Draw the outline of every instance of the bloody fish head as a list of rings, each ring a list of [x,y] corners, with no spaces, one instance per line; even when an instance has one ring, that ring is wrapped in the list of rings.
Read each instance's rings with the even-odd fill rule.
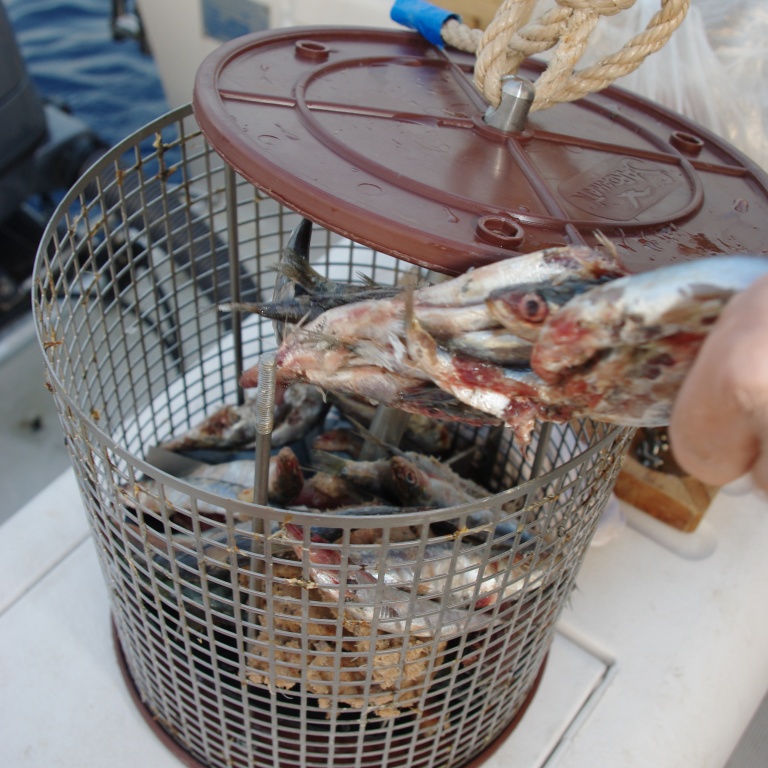
[[[300,493],[304,484],[304,479],[299,460],[293,451],[286,446],[281,449],[270,463],[269,470],[269,486],[270,498],[274,503],[285,506],[293,502]]]

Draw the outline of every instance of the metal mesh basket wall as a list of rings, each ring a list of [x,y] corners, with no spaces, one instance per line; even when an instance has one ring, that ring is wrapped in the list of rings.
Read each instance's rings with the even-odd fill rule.
[[[210,766],[451,766],[464,764],[487,748],[520,712],[542,669],[554,629],[614,480],[629,432],[589,422],[536,430],[531,446],[519,448],[505,430],[463,426],[454,428],[452,454],[474,456],[477,476],[493,495],[460,507],[362,517],[260,506],[195,488],[152,465],[150,450],[222,405],[239,401],[238,373],[276,345],[272,324],[256,315],[230,315],[216,310],[218,303],[238,295],[245,301],[271,298],[280,252],[299,217],[239,179],[210,149],[186,109],[170,114],[125,141],[89,171],[63,201],[43,240],[36,270],[35,311],[49,387],[55,399],[110,594],[113,621],[129,675],[151,715],[193,759]],[[316,228],[311,250],[315,268],[335,279],[354,280],[362,272],[380,283],[393,283],[408,266]],[[317,540],[318,526],[338,532],[332,543]],[[295,538],[283,535],[289,521]]]

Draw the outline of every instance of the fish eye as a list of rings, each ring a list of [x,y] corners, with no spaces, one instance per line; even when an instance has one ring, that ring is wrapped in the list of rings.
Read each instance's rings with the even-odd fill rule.
[[[546,302],[537,293],[530,293],[522,295],[517,305],[519,313],[522,319],[532,323],[542,323],[547,316],[548,310]]]

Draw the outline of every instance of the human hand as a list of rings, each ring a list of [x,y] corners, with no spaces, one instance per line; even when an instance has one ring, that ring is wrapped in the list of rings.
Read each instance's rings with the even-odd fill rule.
[[[763,277],[729,302],[702,347],[676,398],[668,431],[673,455],[683,470],[702,481],[712,485],[724,485],[750,472],[755,485],[764,491],[768,491],[768,277]]]

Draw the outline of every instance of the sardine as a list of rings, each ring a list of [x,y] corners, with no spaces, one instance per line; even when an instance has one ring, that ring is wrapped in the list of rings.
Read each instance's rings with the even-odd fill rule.
[[[445,340],[445,345],[448,350],[470,356],[482,361],[495,363],[508,366],[523,366],[528,367],[533,346],[531,342],[519,335],[515,335],[505,328],[495,328],[488,330],[483,330],[466,333],[459,333]]]
[[[380,286],[365,276],[361,277],[362,283],[332,281],[315,270],[310,263],[310,249],[313,225],[311,221],[305,218],[293,229],[287,244],[282,253],[278,268],[283,280],[279,281],[278,299],[287,294],[295,296],[322,296],[346,299],[351,294],[380,289],[384,291],[396,292],[402,289],[395,286]],[[282,288],[290,288],[284,292]]]
[[[518,285],[546,286],[554,281],[602,279],[607,275],[623,274],[613,254],[579,246],[567,246],[519,256],[484,266],[460,276],[434,285],[414,289],[412,299],[413,311],[419,321],[436,337],[441,338],[463,332],[486,330],[497,324],[485,302],[492,291],[504,288],[511,289]],[[353,344],[366,340],[383,347],[393,344],[392,339],[404,337],[405,298],[399,294],[390,298],[368,299],[330,308],[303,327],[306,334],[285,337],[286,344],[300,344],[317,337],[331,337],[341,344]]]
[[[402,456],[395,456],[388,460],[393,483],[399,501],[405,506],[411,506],[425,508],[440,508],[456,506],[475,499],[457,484],[438,476],[430,475]]]
[[[415,590],[420,594],[443,598],[449,604],[473,602],[477,609],[535,589],[542,584],[544,573],[540,568],[531,569],[529,559],[520,553],[514,556],[508,551],[496,552],[492,549],[486,555],[486,548],[470,545],[462,540],[446,542],[431,542],[422,547],[417,543],[391,546],[384,551],[380,547],[373,549],[354,547],[350,554],[350,562],[364,567],[366,571],[377,578],[381,573],[386,584],[402,589]]]
[[[248,500],[242,497],[253,492],[255,469],[255,460],[241,460],[202,466],[180,479],[194,489],[229,499]],[[289,448],[284,447],[275,455],[270,457],[268,487],[268,497],[271,504],[283,507],[288,505],[299,495],[304,483],[303,473],[297,458]],[[162,494],[158,481],[147,479],[138,482],[131,488],[122,490],[126,503],[132,506],[136,504],[158,513],[168,508],[190,511],[192,506],[190,495],[167,484],[162,484]],[[221,513],[222,506],[198,498],[197,503],[198,512]]]
[[[286,522],[283,530],[285,539],[292,543],[295,554],[303,562],[306,551],[309,562],[310,575],[324,599],[342,608],[347,619],[369,624],[376,623],[379,631],[401,634],[409,633],[417,636],[431,638],[437,636],[443,640],[470,632],[487,628],[492,619],[489,615],[459,608],[452,608],[429,599],[413,595],[379,580],[363,568],[349,567],[346,572],[346,582],[341,582],[342,553],[317,536],[313,536],[307,552],[304,548],[303,528]]]
[[[225,451],[235,451],[253,445],[256,434],[256,399],[250,399],[241,405],[223,405],[192,428],[164,443],[159,447],[176,452],[187,453],[204,450]],[[323,418],[328,408],[322,392],[314,386],[300,382],[296,382],[291,385],[277,390],[275,409],[275,424],[272,434],[272,447],[281,447],[301,437]]]
[[[266,318],[292,324],[304,323],[315,319],[328,309],[363,300],[388,298],[400,292],[401,288],[379,286],[372,288],[357,286],[357,290],[349,290],[345,293],[301,295],[276,301],[229,303],[219,304],[220,312],[241,312],[260,315]]]
[[[335,474],[323,472],[316,472],[312,477],[306,480],[300,493],[292,500],[292,506],[303,506],[320,510],[334,510],[340,507],[361,503],[365,497],[353,484]]]
[[[255,401],[248,401],[242,405],[224,404],[189,430],[160,445],[163,449],[180,452],[202,449],[234,449],[245,446],[253,442],[255,435],[256,416],[255,411]]]
[[[597,358],[606,350],[628,345],[635,346],[652,343],[663,338],[683,334],[699,337],[705,336],[731,297],[768,272],[768,258],[752,256],[724,256],[703,258],[617,279],[594,288],[573,298],[543,324],[531,357],[532,368],[546,381],[556,382],[569,373]]]
[[[414,303],[416,307],[420,304],[438,306],[464,306],[474,304],[483,304],[491,293],[503,287],[511,287],[519,285],[548,285],[564,279],[599,279],[607,275],[612,276],[626,273],[617,260],[615,252],[610,249],[597,250],[584,246],[564,246],[516,256],[477,268],[455,278],[418,290]]]
[[[323,451],[327,453],[339,453],[351,458],[357,458],[364,443],[363,438],[357,433],[351,429],[340,427],[321,432],[314,440],[312,444],[313,451]]]
[[[513,369],[477,360],[465,355],[453,353],[441,347],[433,337],[422,328],[415,317],[411,316],[407,326],[407,341],[408,351],[415,364],[427,373],[436,385],[473,409],[494,416],[514,429],[516,436],[521,443],[527,444],[538,419],[560,420],[570,417],[571,413],[550,402],[551,398],[550,388],[532,371],[527,369]]]
[[[257,312],[263,316],[273,318],[273,325],[278,342],[282,343],[285,332],[285,323],[296,323],[310,321],[332,308],[369,298],[387,298],[395,295],[402,289],[398,286],[381,286],[362,275],[360,283],[331,281],[310,266],[310,249],[313,223],[307,219],[302,219],[292,232],[278,264],[278,275],[273,292],[273,301],[256,304],[226,305],[223,309],[228,310]]]
[[[454,433],[445,423],[421,414],[411,414],[402,441],[403,445],[430,455],[443,455],[451,449],[454,439]]]
[[[316,460],[325,470],[343,478],[362,492],[378,495],[398,506],[379,508],[374,514],[395,514],[410,510],[448,508],[488,498],[491,494],[486,488],[454,472],[450,467],[433,457],[411,451],[404,452],[390,446],[391,457],[370,462],[345,459],[327,454],[320,454]],[[485,541],[490,533],[495,538],[508,538],[517,532],[519,522],[515,519],[505,519],[488,507],[467,511],[465,517],[440,521],[439,526],[443,532],[458,532],[460,522],[466,536],[474,541]],[[343,511],[333,510],[335,514],[366,514],[365,510],[351,508]]]
[[[325,399],[322,391],[315,386],[295,381],[285,392],[276,416],[272,434],[271,443],[273,447],[283,446],[302,438],[323,419],[329,407]]]
[[[315,465],[325,472],[332,474],[350,484],[360,491],[397,502],[398,498],[391,464],[389,459],[382,459],[369,461],[345,459],[334,454],[318,451],[314,455]]]

